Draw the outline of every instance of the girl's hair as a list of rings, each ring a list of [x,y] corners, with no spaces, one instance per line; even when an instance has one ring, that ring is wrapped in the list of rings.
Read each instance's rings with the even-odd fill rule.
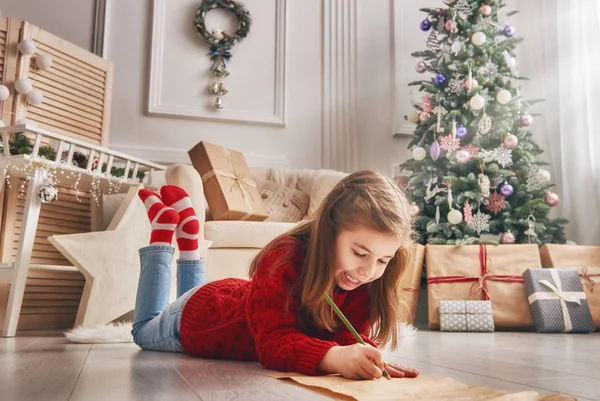
[[[335,332],[337,327],[334,315],[322,295],[326,292],[331,295],[335,287],[335,282],[332,272],[335,257],[334,253],[336,238],[341,231],[364,227],[395,236],[399,241],[400,247],[388,264],[382,277],[367,284],[370,298],[370,320],[373,325],[373,333],[375,342],[381,345],[391,341],[391,349],[397,348],[399,313],[402,297],[399,285],[400,274],[409,264],[409,247],[413,242],[412,222],[406,197],[393,181],[374,171],[360,171],[347,176],[330,191],[313,217],[270,243],[258,253],[250,265],[250,278],[254,274],[260,261],[264,257],[286,237],[292,237],[304,244],[305,255],[299,280],[291,296],[296,296],[298,301],[298,317],[301,327],[307,329],[314,328]]]

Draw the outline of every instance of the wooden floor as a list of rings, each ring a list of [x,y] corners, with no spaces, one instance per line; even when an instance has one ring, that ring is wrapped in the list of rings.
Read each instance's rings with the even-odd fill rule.
[[[259,400],[318,400],[330,398],[290,382],[265,377],[263,369],[258,364],[196,359],[184,355],[141,351],[132,344],[91,345],[70,343],[64,337],[34,337],[0,338],[0,401],[55,400]],[[582,335],[544,335],[533,333],[509,333],[479,334],[430,332],[421,330],[415,336],[403,339],[400,350],[386,355],[387,360],[416,368],[426,375],[450,377],[461,382],[514,391],[536,390],[544,393],[557,392],[571,395],[581,400],[600,400],[600,334]]]

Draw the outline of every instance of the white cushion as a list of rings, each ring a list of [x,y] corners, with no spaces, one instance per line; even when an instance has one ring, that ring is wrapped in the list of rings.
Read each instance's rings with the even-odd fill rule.
[[[213,242],[212,248],[262,248],[272,240],[278,236],[290,230],[295,227],[298,223],[268,222],[236,221],[207,221],[204,226],[204,231],[205,239]]]

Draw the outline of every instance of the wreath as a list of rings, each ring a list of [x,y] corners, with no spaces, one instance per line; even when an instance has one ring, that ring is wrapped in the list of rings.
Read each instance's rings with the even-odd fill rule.
[[[225,60],[229,60],[231,57],[230,49],[238,42],[239,42],[248,35],[251,22],[250,13],[242,4],[232,0],[203,0],[196,12],[195,19],[195,27],[197,34],[209,44],[210,48],[210,58],[216,62],[212,66],[222,63],[225,68]],[[208,32],[205,21],[206,16],[208,12],[217,8],[226,9],[235,15],[239,23],[239,28],[233,33],[228,33],[224,31],[216,31]]]

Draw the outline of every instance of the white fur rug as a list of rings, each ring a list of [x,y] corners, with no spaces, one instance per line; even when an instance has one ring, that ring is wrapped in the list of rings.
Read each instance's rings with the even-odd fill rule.
[[[132,322],[124,322],[115,324],[102,325],[91,327],[81,327],[75,328],[64,334],[71,342],[80,343],[128,343],[133,342],[131,331]],[[402,322],[399,326],[399,337],[402,338],[414,336],[418,330],[409,323]]]
[[[81,327],[75,328],[64,334],[70,341],[78,343],[128,343],[133,342],[133,338],[131,334],[132,322],[124,322],[113,324],[101,325],[90,327]]]

